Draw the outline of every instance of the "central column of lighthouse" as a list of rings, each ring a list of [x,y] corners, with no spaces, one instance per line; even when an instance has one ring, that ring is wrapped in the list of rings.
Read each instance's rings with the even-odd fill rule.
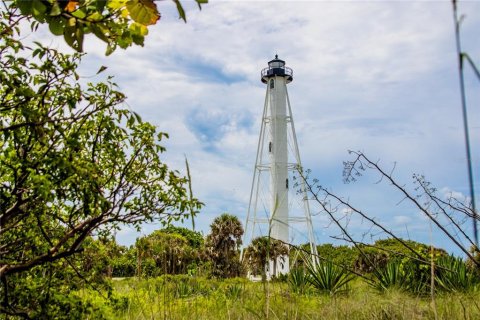
[[[271,224],[271,237],[289,243],[288,208],[288,190],[289,186],[288,175],[287,122],[286,85],[285,77],[281,76],[275,76],[269,79],[268,88],[269,88],[271,132],[270,133],[271,144],[269,147],[270,168],[271,172],[271,200],[270,204]]]
[[[281,241],[288,245],[289,241],[289,210],[288,191],[289,187],[288,172],[288,148],[287,125],[287,89],[286,84],[291,82],[293,78],[291,69],[286,67],[284,61],[275,56],[275,59],[268,62],[268,68],[263,69],[261,75],[261,79],[263,83],[267,84],[267,112],[265,121],[270,122],[265,126],[269,128],[268,136],[270,141],[268,146],[270,170],[270,212],[269,235],[273,238]],[[289,258],[287,254],[286,256],[278,257],[276,261],[270,261],[269,266],[269,274],[277,276],[289,272]]]

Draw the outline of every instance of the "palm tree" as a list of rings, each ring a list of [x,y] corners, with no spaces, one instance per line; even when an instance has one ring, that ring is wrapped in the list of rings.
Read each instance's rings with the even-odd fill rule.
[[[172,274],[184,273],[190,263],[196,260],[198,256],[198,249],[196,252],[189,244],[188,240],[183,236],[177,233],[167,233],[162,230],[155,230],[152,234],[137,239],[135,246],[137,250],[137,274],[140,275],[149,273],[142,268],[148,259],[154,266],[154,274],[147,274],[150,276],[163,273]]]
[[[216,218],[210,226],[211,230],[210,234],[207,236],[205,244],[206,246],[206,252],[213,264],[213,268],[212,272],[214,276],[225,277],[238,276],[240,273],[239,252],[239,248],[242,243],[241,239],[244,232],[242,224],[237,217],[226,213]]]
[[[283,242],[273,238],[269,237],[258,237],[253,240],[249,247],[246,248],[245,253],[245,260],[252,273],[256,275],[259,271],[262,276],[262,280],[265,281],[266,277],[265,269],[269,261],[273,261],[273,273],[271,274],[276,274],[276,270],[278,258],[284,261],[284,257],[288,254],[288,248]]]

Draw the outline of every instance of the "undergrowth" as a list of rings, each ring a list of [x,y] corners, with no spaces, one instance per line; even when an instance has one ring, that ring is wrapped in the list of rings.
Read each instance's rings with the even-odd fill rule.
[[[103,311],[105,318],[110,319],[243,319],[289,319],[435,319],[434,304],[439,319],[480,319],[480,294],[476,292],[463,293],[459,292],[443,292],[435,296],[436,303],[432,304],[429,297],[407,293],[403,290],[392,288],[390,290],[378,291],[357,278],[352,281],[348,292],[338,295],[325,294],[315,290],[293,290],[289,282],[272,282],[267,284],[269,287],[267,300],[261,283],[240,278],[220,280],[182,276],[169,276],[149,279],[141,279],[131,278],[113,281],[114,291],[108,296],[92,290],[87,290],[77,293],[82,297]]]

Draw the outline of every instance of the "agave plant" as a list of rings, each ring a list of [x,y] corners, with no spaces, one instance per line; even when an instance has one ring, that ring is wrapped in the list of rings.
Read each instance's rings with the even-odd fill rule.
[[[308,274],[308,281],[316,290],[334,295],[340,292],[348,290],[348,283],[354,279],[354,275],[347,270],[341,267],[335,265],[330,261],[323,261],[316,265],[308,261],[306,266]]]
[[[241,285],[237,284],[230,284],[232,285],[228,285],[225,290],[225,296],[230,299],[232,300],[236,300],[240,298],[242,292],[242,288]]]
[[[309,277],[309,276],[305,271],[303,268],[292,268],[288,276],[288,282],[290,287],[292,291],[299,294],[303,294],[307,292],[310,286]]]
[[[401,263],[396,260],[392,260],[387,263],[385,267],[381,268],[374,269],[372,274],[375,280],[373,285],[377,290],[383,291],[394,288],[401,289],[405,288],[407,285],[405,282],[407,279],[405,272],[401,268]]]
[[[442,268],[438,268],[435,276],[435,280],[440,289],[447,291],[458,291],[462,292],[472,290],[478,287],[480,283],[480,278],[469,270],[465,262],[460,258],[449,255],[450,256],[445,256],[438,259],[437,265]]]

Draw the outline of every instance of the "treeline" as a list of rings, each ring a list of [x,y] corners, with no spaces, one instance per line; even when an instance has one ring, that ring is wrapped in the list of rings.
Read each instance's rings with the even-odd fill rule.
[[[119,245],[114,239],[90,238],[84,247],[84,272],[102,274],[107,277],[155,277],[166,274],[183,274],[209,276],[222,278],[239,276],[244,273],[239,260],[239,253],[243,228],[237,217],[227,214],[222,214],[213,221],[210,232],[205,238],[201,233],[182,227],[169,226],[137,239],[135,243],[129,247]]]
[[[243,276],[249,274],[265,275],[265,267],[270,259],[289,256],[291,269],[306,269],[312,261],[308,244],[288,247],[279,241],[265,237],[257,238],[245,249],[243,263],[240,262],[240,250],[243,227],[237,217],[225,213],[215,219],[211,226],[209,234],[205,237],[200,233],[181,227],[169,226],[137,239],[134,245],[127,247],[119,245],[113,240],[99,239],[95,240],[91,239],[86,244],[84,254],[84,272],[91,274],[101,274],[107,277],[156,277],[167,274],[171,275],[184,274],[194,276],[225,278]],[[431,280],[431,269],[433,264],[437,274],[447,271],[453,271],[456,278],[472,278],[464,280],[476,283],[480,273],[472,262],[451,256],[445,250],[410,240],[395,239],[391,238],[379,240],[371,244],[359,244],[355,246],[324,244],[317,246],[318,258],[321,267],[327,264],[346,273],[363,277],[370,282],[383,283],[379,279],[386,276],[394,277],[391,282],[411,282],[420,283],[416,290],[426,290]]]

